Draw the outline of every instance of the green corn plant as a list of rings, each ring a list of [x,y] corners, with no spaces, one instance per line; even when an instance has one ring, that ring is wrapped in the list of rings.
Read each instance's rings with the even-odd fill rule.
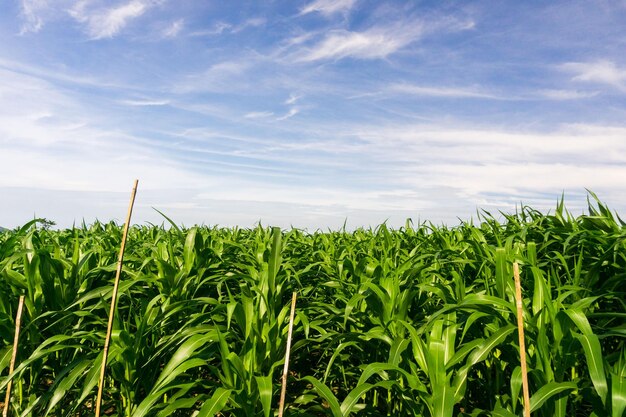
[[[520,416],[522,410],[519,353],[514,335],[515,311],[510,265],[515,260],[522,266],[523,306],[533,416],[558,417],[574,415],[623,416],[626,407],[625,356],[626,231],[624,222],[590,193],[588,214],[574,217],[560,199],[553,213],[545,214],[522,205],[514,214],[479,213],[477,220],[450,227],[408,222],[397,231],[385,225],[366,229],[308,232],[294,229],[284,232],[258,226],[253,228],[179,227],[168,217],[166,226],[133,226],[130,231],[105,388],[104,411],[116,416],[269,416],[276,410],[279,370],[283,364],[289,299],[293,290],[299,291],[285,415],[293,416],[347,415],[380,416]],[[92,409],[122,227],[110,222],[54,230],[37,219],[17,229],[0,233],[0,399],[10,378],[14,383],[11,410],[15,416],[88,417]],[[8,375],[16,303],[22,293],[27,299],[18,364],[13,375]]]

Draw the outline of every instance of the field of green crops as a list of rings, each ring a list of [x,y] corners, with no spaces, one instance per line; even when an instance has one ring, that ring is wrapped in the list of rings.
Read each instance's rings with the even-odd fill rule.
[[[521,416],[523,407],[512,263],[520,262],[523,291],[526,345],[533,417],[624,416],[626,405],[626,225],[605,206],[593,199],[587,215],[573,217],[560,203],[548,216],[526,207],[497,221],[486,213],[477,221],[453,227],[418,224],[393,230],[383,225],[370,230],[313,232],[264,228],[242,229],[234,228],[134,226],[130,229],[104,390],[103,411],[109,416],[271,416],[277,412],[292,292],[298,293],[285,416]],[[19,229],[0,233],[0,402],[10,377],[13,381],[11,416],[92,416],[122,228],[112,223],[55,231],[33,221]],[[16,371],[8,374],[19,295],[26,296]]]

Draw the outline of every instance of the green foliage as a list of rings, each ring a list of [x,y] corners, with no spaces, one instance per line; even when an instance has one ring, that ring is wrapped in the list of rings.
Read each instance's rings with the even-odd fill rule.
[[[554,213],[545,215],[526,207],[500,221],[485,213],[477,226],[467,223],[452,228],[424,224],[392,230],[383,225],[373,229],[306,233],[298,230],[221,228],[133,227],[130,231],[109,357],[103,409],[110,416],[272,416],[277,408],[292,291],[299,292],[287,392],[287,416],[518,416],[522,414],[521,381],[511,263],[521,263],[527,355],[533,415],[540,417],[588,416],[621,417],[626,411],[626,303],[626,225],[592,195],[588,215],[572,217],[560,201]],[[122,227],[110,222],[57,231],[36,219],[18,229],[0,233],[0,399],[10,378],[13,382],[12,415],[68,417],[92,415]],[[18,296],[26,297],[18,365],[11,376],[8,371]]]

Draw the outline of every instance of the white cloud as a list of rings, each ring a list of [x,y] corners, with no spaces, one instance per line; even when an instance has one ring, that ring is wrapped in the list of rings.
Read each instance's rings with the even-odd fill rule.
[[[36,93],[39,103],[34,110],[31,102],[30,110],[12,94],[3,96],[12,99],[13,112],[5,112],[7,104],[4,100],[0,105],[4,113],[0,120],[0,134],[3,138],[1,146],[3,150],[0,154],[0,186],[8,186],[40,187],[49,189],[104,190],[117,186],[129,174],[135,169],[132,165],[137,162],[137,170],[152,171],[150,175],[153,179],[158,170],[156,165],[152,168],[148,168],[149,162],[155,156],[144,150],[137,154],[138,149],[126,135],[96,128],[86,115],[82,114],[75,104],[40,84],[33,90],[21,93],[30,96]],[[121,157],[116,148],[129,150],[129,158]],[[22,171],[18,178],[9,174]],[[18,110],[23,116],[16,117]],[[40,114],[42,110],[49,113]],[[12,81],[20,81],[14,77]]]
[[[30,32],[36,33],[43,29],[47,22],[66,17],[66,9],[71,7],[78,0],[18,0],[22,23],[20,33],[22,35]]]
[[[85,1],[79,1],[69,12],[72,17],[78,21],[86,24],[89,36],[94,40],[114,37],[116,35],[129,24],[129,22],[143,15],[143,14],[155,4],[146,0],[132,0],[114,7],[98,8],[91,8],[89,2]]]
[[[289,109],[289,111],[284,115],[275,119],[278,121],[282,121],[290,118],[298,114],[300,111],[299,109],[294,107],[294,108]]]
[[[312,32],[307,32],[296,35],[286,39],[283,42],[285,50],[290,47],[299,45],[304,44],[318,36],[321,33],[326,33],[321,31],[310,31]]]
[[[266,24],[266,19],[264,18],[250,18],[238,25],[230,27],[230,32],[234,34],[234,33],[238,33],[248,28],[253,27],[260,27]]]
[[[345,30],[332,31],[322,40],[315,45],[299,53],[297,59],[299,61],[315,61],[325,59],[339,59],[348,57],[364,59],[377,59],[384,58],[417,40],[422,32],[421,26],[417,21],[410,24],[386,27],[376,27],[360,32],[353,32]]]
[[[87,86],[99,88],[124,89],[133,89],[133,85],[127,85],[120,83],[118,79],[114,82],[104,79],[100,79],[88,74],[60,70],[47,67],[43,67],[32,65],[24,64],[20,62],[4,59],[0,56],[0,67],[13,72],[31,76],[39,79],[70,84],[77,86]]]
[[[178,19],[170,24],[163,32],[163,37],[166,38],[173,38],[177,36],[181,31],[184,27],[185,23],[184,19]]]
[[[577,190],[581,192],[586,188],[594,190],[622,188],[622,179],[626,174],[626,170],[619,166],[581,166],[576,163],[542,163],[529,162],[517,164],[501,164],[495,163],[483,165],[467,164],[436,164],[430,167],[437,174],[436,178],[421,172],[421,177],[431,181],[435,184],[453,184],[475,198],[491,194],[506,195],[522,195],[531,191],[557,194],[561,190]]]
[[[399,93],[420,96],[424,96],[448,98],[479,98],[498,99],[498,96],[473,88],[440,87],[435,87],[421,86],[410,84],[392,84],[388,90],[395,93]]]
[[[300,95],[292,94],[290,94],[289,98],[285,100],[284,104],[288,105],[292,105],[296,103],[301,97]]]
[[[244,115],[245,118],[254,119],[258,119],[270,117],[274,115],[274,113],[269,111],[263,111],[259,112],[250,112]]]
[[[549,89],[547,90],[542,90],[538,92],[539,96],[552,100],[575,100],[589,98],[594,97],[598,95],[598,91],[594,91],[588,92],[589,91],[567,90],[559,90]]]
[[[606,60],[599,60],[601,61],[583,63],[579,62],[575,63],[567,63],[562,65],[562,69],[575,74],[572,80],[576,81],[589,82],[609,85],[617,88],[623,92],[626,92],[626,69],[617,66],[614,62]]]
[[[363,59],[383,59],[417,41],[424,36],[442,32],[453,32],[469,30],[474,28],[474,22],[447,16],[442,18],[435,16],[418,18],[414,16],[398,16],[394,14],[393,18],[381,19],[382,23],[360,31],[353,31],[342,29],[327,31],[315,31],[304,33],[285,39],[279,53],[296,49],[295,52],[287,53],[287,58],[302,62],[307,62],[328,59],[340,59],[348,57]]]
[[[553,132],[510,132],[496,129],[452,128],[437,126],[406,125],[386,128],[369,127],[353,134],[368,143],[359,150],[354,148],[352,153],[356,155],[365,153],[377,156],[377,164],[368,165],[370,170],[375,170],[391,184],[402,184],[420,189],[421,184],[456,188],[476,201],[496,195],[522,196],[530,192],[543,193],[557,193],[564,189],[583,191],[585,187],[594,190],[623,189],[622,178],[626,177],[626,128],[583,125],[567,125]]]
[[[242,90],[247,90],[253,81],[246,77],[247,72],[254,64],[253,59],[248,57],[237,60],[230,60],[219,62],[210,66],[209,68],[202,72],[186,76],[183,80],[175,83],[174,90],[180,93],[186,93],[202,91],[223,92],[230,92]]]
[[[212,36],[219,35],[228,30],[232,29],[233,26],[231,24],[224,22],[217,22],[212,28],[208,29],[194,31],[189,34],[191,36],[195,36],[199,37],[204,36]]]
[[[48,0],[21,0],[21,14],[25,21],[22,26],[21,33],[34,32],[38,32],[44,26],[44,20],[42,14],[49,9]]]
[[[516,101],[522,101],[544,99],[559,101],[584,99],[594,97],[598,95],[598,91],[585,91],[573,90],[551,89],[540,90],[520,95],[495,93],[486,90],[479,87],[456,87],[434,86],[426,86],[404,83],[397,83],[389,86],[385,92],[426,97],[453,98],[484,99]],[[350,98],[358,98],[372,96],[379,96],[382,92],[376,93],[364,93]]]
[[[153,100],[149,99],[139,100],[132,100],[128,99],[130,100],[123,100],[119,103],[130,106],[164,106],[170,104],[170,100]]]
[[[0,187],[26,187],[35,189],[101,192],[126,189],[134,178],[140,177],[143,189],[157,189],[164,187],[198,186],[206,181],[211,182],[210,178],[189,171],[169,155],[162,153],[150,142],[131,134],[122,127],[106,124],[113,118],[101,114],[102,109],[81,102],[67,94],[67,90],[58,88],[53,84],[35,77],[0,69],[0,161]],[[47,206],[45,201],[40,201],[40,209]],[[15,177],[14,172],[21,172]],[[29,204],[23,201],[22,206]]]
[[[299,186],[279,186],[272,184],[256,185],[252,182],[243,180],[235,180],[233,186],[224,187],[209,193],[201,193],[196,197],[201,200],[206,199],[216,199],[243,202],[248,201],[300,205],[327,209],[334,207],[339,207],[351,209],[380,210],[395,210],[400,209],[411,210],[421,193],[405,188],[393,188],[365,191],[356,191],[339,186],[323,188],[319,187],[303,188]],[[421,207],[430,206],[428,202],[423,201],[417,204]]]
[[[4,69],[0,69],[0,144],[7,147],[11,142],[44,147],[63,140],[63,136],[60,132],[72,131],[74,126],[82,126],[85,121],[78,115],[79,109],[66,95],[62,94],[51,84],[43,80]],[[58,119],[59,112],[64,112],[69,117]]]
[[[224,22],[215,23],[212,28],[193,31],[188,35],[195,37],[221,35],[225,33],[230,34],[236,34],[249,28],[260,27],[266,24],[267,20],[264,18],[255,17],[257,18],[253,18],[247,19],[241,23],[237,24],[233,24]]]
[[[329,16],[338,13],[345,13],[352,9],[355,4],[356,4],[356,0],[315,0],[303,8],[300,13],[302,15],[314,12],[317,12],[326,16]]]

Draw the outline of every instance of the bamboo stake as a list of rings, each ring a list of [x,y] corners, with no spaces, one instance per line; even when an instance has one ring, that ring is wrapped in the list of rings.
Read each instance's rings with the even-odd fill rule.
[[[121,273],[124,253],[132,212],[138,184],[138,180],[135,180],[131,195],[126,221],[124,228],[117,266],[116,275],[112,294],[107,331],[103,353],[98,392],[97,396],[95,417],[100,417],[100,412],[105,375],[108,353],[114,317],[119,284]]]
[[[18,349],[18,345],[21,323],[21,318],[23,310],[24,300],[23,294],[19,299],[15,322],[15,330],[13,346],[12,355],[9,368],[9,375],[13,374],[14,370],[17,353]],[[6,393],[3,412],[2,416],[7,417],[10,405],[11,392],[12,386],[12,380],[9,380],[6,389]]]
[[[520,357],[522,380],[524,404],[524,417],[530,417],[530,405],[528,381],[527,370],[525,346],[524,333],[523,307],[519,269],[518,263],[514,261],[513,265],[515,284],[516,296],[517,316],[518,330],[520,353]]]
[[[297,293],[293,291],[291,306],[290,317],[286,350],[284,368],[282,378],[282,383],[278,417],[282,417],[283,415],[284,406],[286,390],[289,362],[291,344],[296,303]]]

